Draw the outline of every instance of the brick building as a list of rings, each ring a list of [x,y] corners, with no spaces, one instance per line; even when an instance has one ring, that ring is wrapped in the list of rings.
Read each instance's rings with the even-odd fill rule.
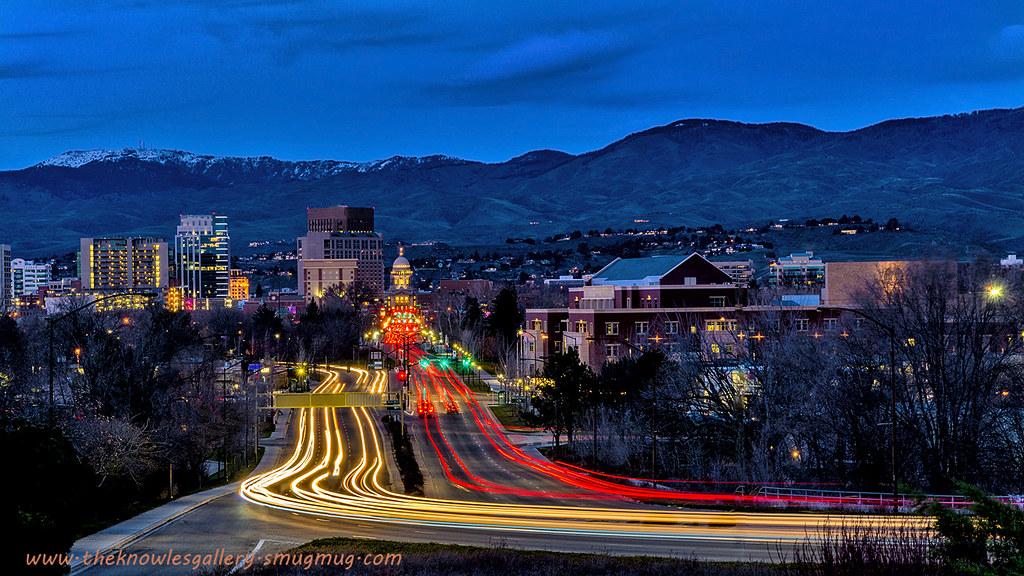
[[[697,253],[686,256],[659,256],[615,260],[593,275],[585,286],[569,289],[569,304],[563,308],[527,308],[520,343],[521,370],[526,374],[541,370],[546,356],[575,346],[582,361],[598,371],[604,363],[657,347],[671,356],[698,345],[708,355],[727,361],[742,347],[764,338],[761,327],[770,326],[813,337],[842,333],[857,320],[843,308],[856,307],[866,287],[894,268],[905,268],[909,262],[858,262],[822,264],[821,287],[813,294],[806,293],[806,284],[801,282],[794,295],[779,286],[757,292],[751,291],[745,275],[737,275],[729,262],[726,271]]]
[[[299,293],[306,298],[318,298],[330,288],[339,289],[354,282],[359,282],[374,292],[381,293],[384,289],[383,237],[374,231],[374,209],[343,206],[325,208],[308,208],[307,213],[307,234],[297,240],[298,263],[297,268]]]

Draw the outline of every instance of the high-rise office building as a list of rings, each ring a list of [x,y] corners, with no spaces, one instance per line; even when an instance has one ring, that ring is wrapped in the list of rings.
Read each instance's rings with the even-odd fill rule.
[[[307,231],[312,232],[374,232],[374,209],[365,207],[351,207],[342,205],[322,208],[307,208]]]
[[[11,249],[10,245],[0,244],[0,315],[6,313],[10,308],[12,300],[11,289],[12,285],[11,276]]]
[[[88,292],[162,291],[168,287],[168,246],[162,239],[150,237],[99,237],[81,239],[79,256],[80,276],[83,291]]]
[[[247,300],[249,297],[250,282],[248,276],[245,275],[242,270],[236,269],[231,269],[229,280],[229,295],[232,300]]]
[[[11,260],[10,266],[11,290],[11,296],[16,297],[37,295],[40,288],[48,288],[51,277],[51,267],[49,263],[37,263],[33,261],[19,258]]]
[[[175,238],[174,257],[177,286],[184,299],[196,299],[203,298],[226,299],[230,297],[230,239],[226,216],[213,214],[209,215],[181,215]]]
[[[298,290],[305,297],[318,297],[331,288],[341,289],[346,285],[357,282],[373,291],[382,292],[384,287],[383,241],[381,235],[373,231],[374,221],[374,209],[343,206],[324,208],[310,208],[307,212],[307,234],[298,239]]]

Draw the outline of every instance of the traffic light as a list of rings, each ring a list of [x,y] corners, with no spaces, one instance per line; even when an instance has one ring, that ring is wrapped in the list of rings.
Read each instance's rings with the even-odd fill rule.
[[[428,368],[430,365],[430,361],[429,359],[424,357],[419,362],[419,366],[424,369]]]
[[[398,379],[400,382],[404,382],[407,380],[408,376],[407,372],[404,370],[400,370],[397,374]]]

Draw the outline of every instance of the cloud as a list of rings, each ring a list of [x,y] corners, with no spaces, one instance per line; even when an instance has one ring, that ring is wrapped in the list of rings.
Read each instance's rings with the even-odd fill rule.
[[[45,30],[29,31],[7,32],[0,33],[0,41],[6,40],[13,41],[48,40],[67,38],[81,35],[84,31],[80,29],[62,29],[60,30]]]
[[[4,63],[0,62],[0,80],[23,80],[41,78],[57,78],[84,77],[122,73],[142,70],[142,66],[114,66],[92,67],[78,67],[55,65],[51,63],[33,62],[18,62]]]
[[[460,73],[439,82],[427,83],[423,92],[454,104],[488,106],[527,101],[567,101],[580,98],[581,90],[593,93],[602,82],[611,77],[622,60],[645,49],[643,45],[631,42],[620,36],[603,32],[584,32],[576,30],[560,34],[534,36],[499,47],[472,62]],[[620,93],[615,99],[628,97]]]
[[[289,7],[281,10],[257,11],[226,15],[213,13],[203,20],[203,30],[226,46],[242,45],[257,48],[279,64],[288,65],[307,56],[320,54],[335,55],[361,50],[374,50],[382,53],[438,44],[446,38],[444,32],[424,14],[411,11],[360,9],[328,12]]]
[[[4,80],[34,78],[51,75],[47,67],[34,62],[13,62],[11,63],[0,63],[0,80]]]
[[[587,33],[579,31],[572,31],[561,35],[532,37],[504,47],[484,57],[471,66],[461,81],[467,84],[497,82],[508,80],[536,78],[593,68],[600,65],[601,61],[613,58],[615,54],[623,52],[626,47],[612,35],[605,33]]]
[[[925,81],[944,83],[953,82],[961,84],[986,84],[1017,81],[1024,78],[1024,24],[1002,26],[997,33],[981,36],[972,43],[968,43],[940,59],[937,57],[924,76]]]
[[[1005,26],[999,32],[993,39],[991,44],[993,51],[997,57],[1010,60],[1024,60],[1024,25],[1020,24]]]
[[[0,129],[0,138],[43,138],[53,136],[73,134],[83,134],[88,133],[106,124],[106,122],[85,122],[83,123],[76,123],[67,125],[41,128],[23,128],[8,130]]]

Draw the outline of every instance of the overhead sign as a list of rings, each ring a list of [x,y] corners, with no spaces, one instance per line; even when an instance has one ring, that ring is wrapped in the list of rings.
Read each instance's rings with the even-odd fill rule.
[[[382,407],[386,398],[386,394],[365,392],[319,393],[302,393],[278,392],[273,394],[273,404],[275,408],[308,408],[331,407]]]

